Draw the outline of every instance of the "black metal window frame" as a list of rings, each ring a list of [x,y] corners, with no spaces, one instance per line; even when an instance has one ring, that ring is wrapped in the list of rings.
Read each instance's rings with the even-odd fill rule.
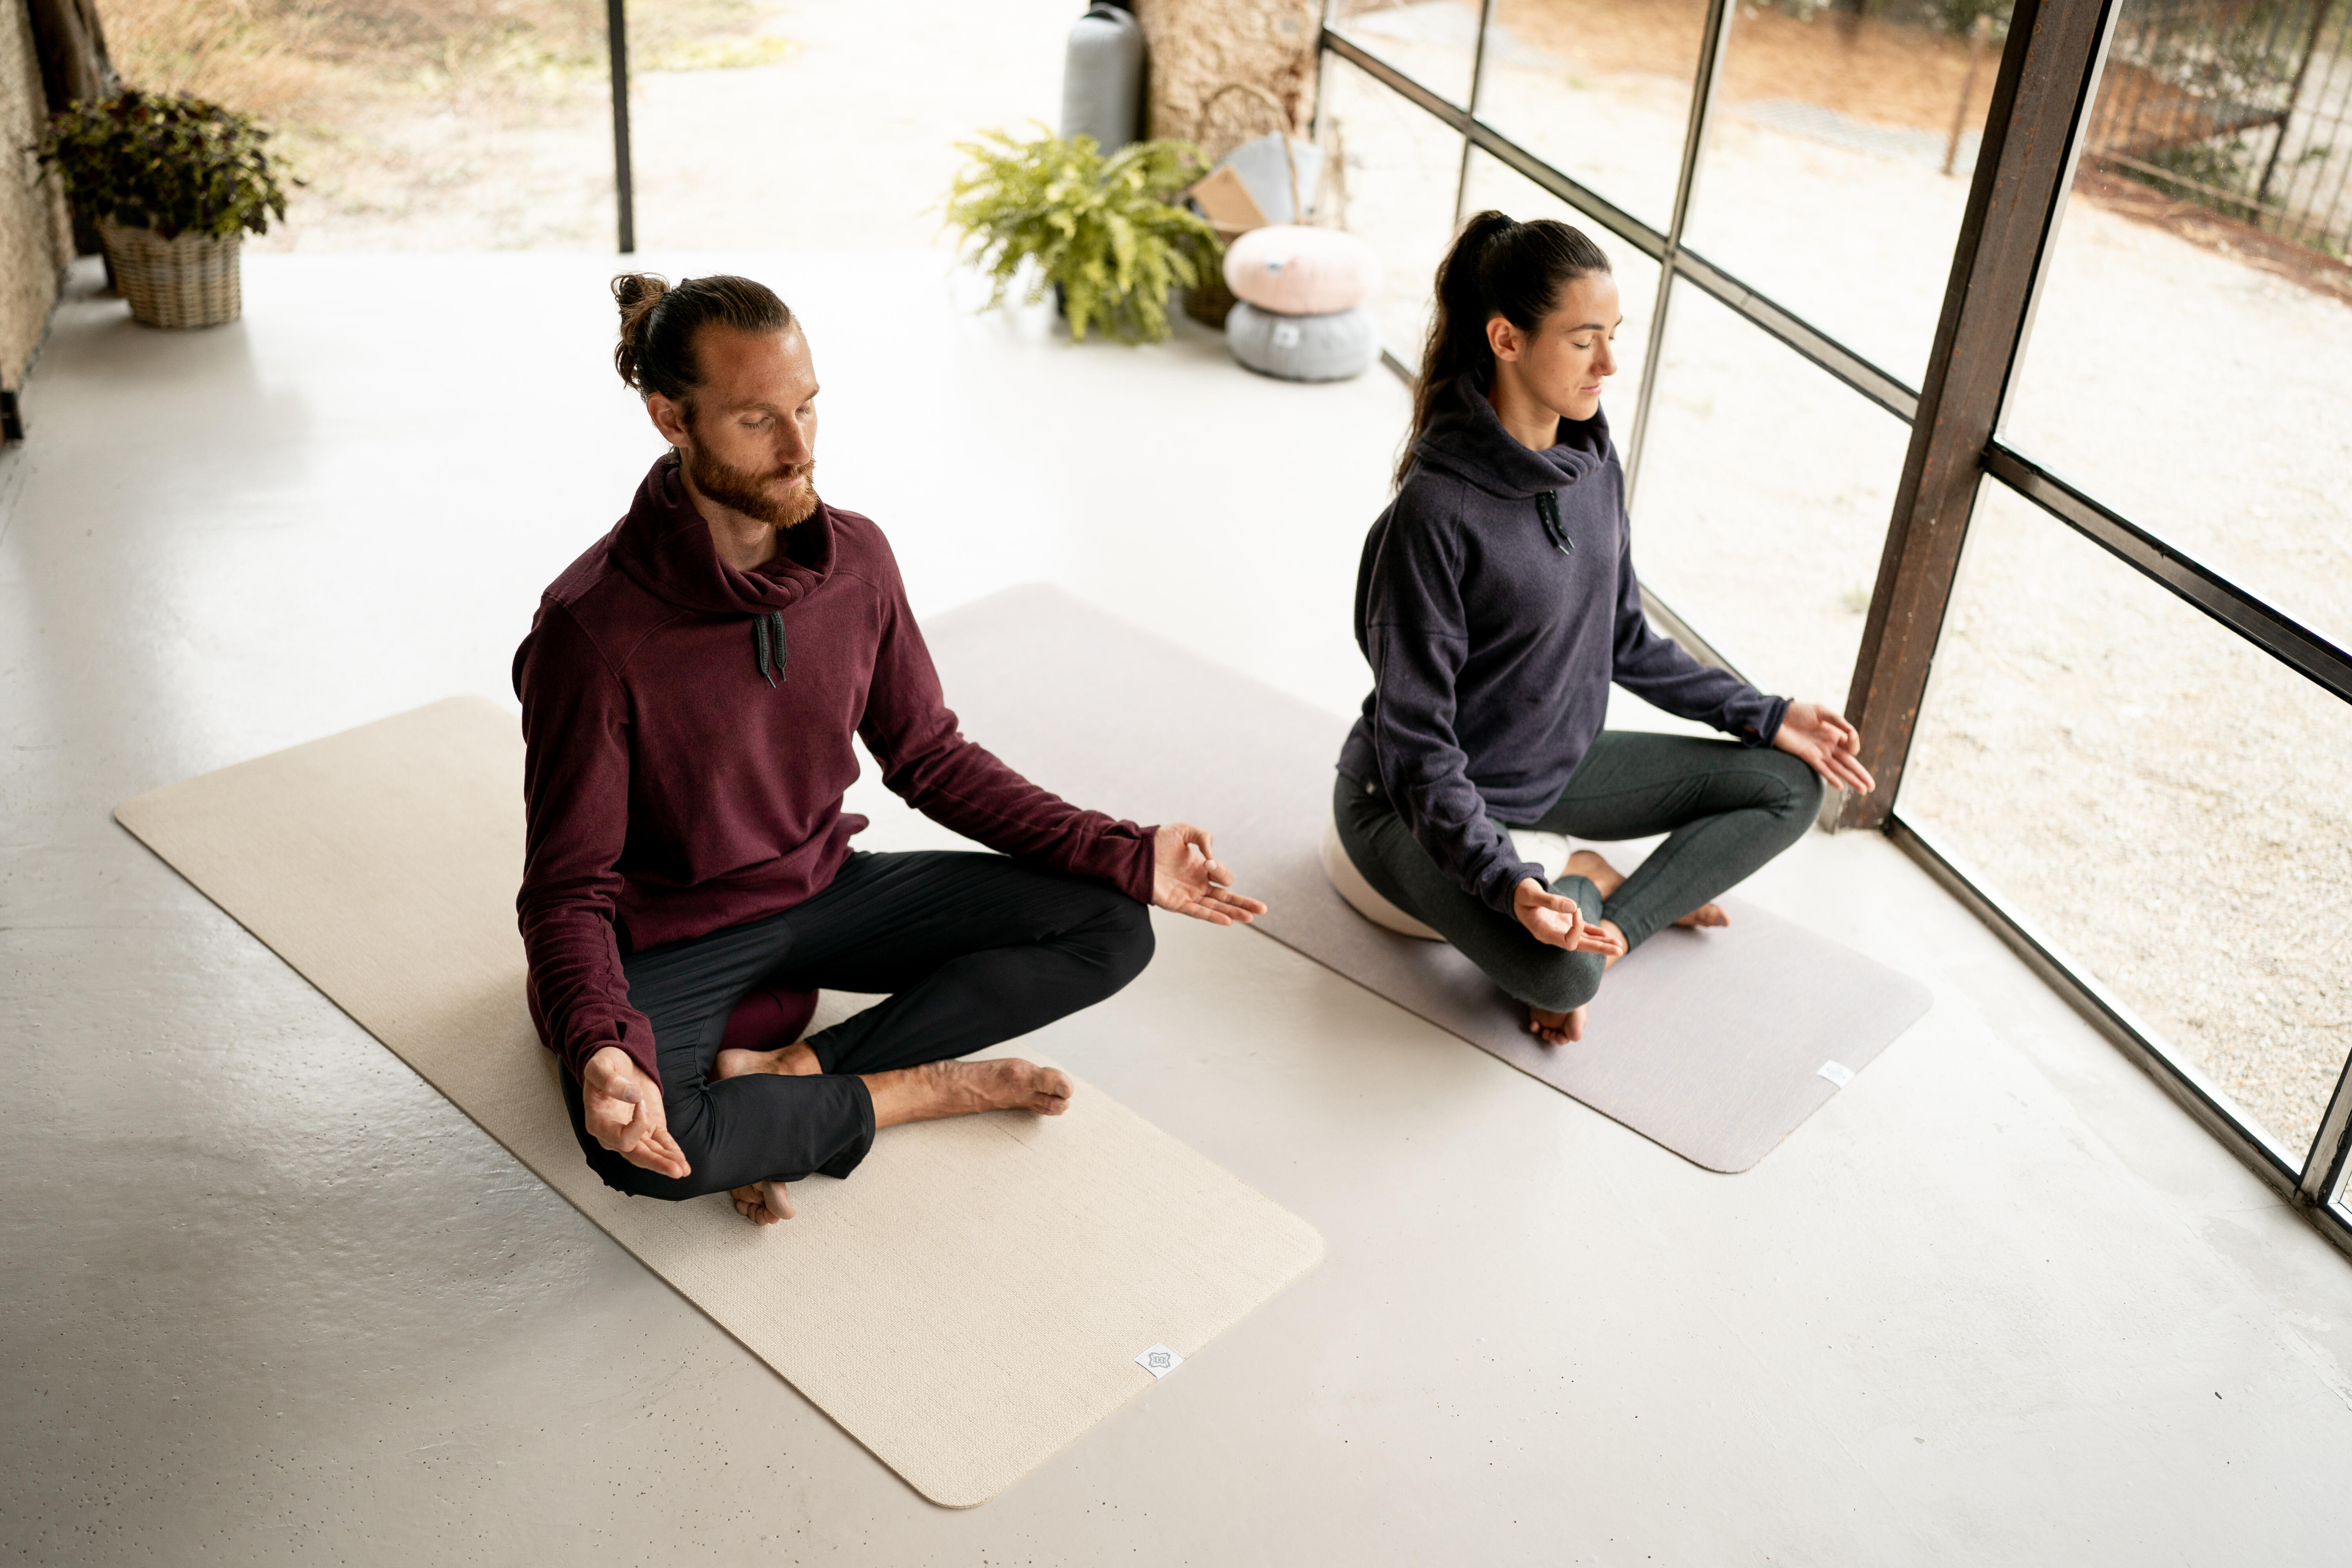
[[[1704,293],[1915,430],[1915,448],[1934,438],[1917,433],[1923,393],[1682,243],[1738,0],[1709,0],[1669,227],[1660,230],[1548,163],[1478,117],[1478,92],[1494,0],[1484,0],[1479,19],[1468,104],[1454,102],[1333,27],[1328,4],[1319,47],[1464,137],[1456,198],[1457,223],[1473,150],[1482,151],[1661,266],[1633,424],[1624,448],[1630,483],[1636,483],[1675,279]],[[2296,1205],[2339,1249],[2352,1254],[2352,1215],[2344,1203],[2347,1152],[2352,1152],[2352,1058],[2347,1058],[2310,1148],[2294,1152],[2255,1123],[2200,1068],[2180,1058],[2131,1009],[1946,846],[1901,814],[1899,805],[1882,805],[1870,824],[1883,828],[2252,1169]],[[1999,437],[1997,418],[1972,455],[1972,480],[1986,476],[2336,698],[2352,705],[2352,653]],[[2116,0],[2046,0],[2017,5],[2021,26],[2070,12],[2091,53],[2066,112],[2063,175],[2050,189],[2023,318],[2042,283],[2120,7]],[[1998,397],[2004,402],[2026,348],[2021,329],[2005,346]],[[1995,171],[1981,162],[1966,225],[1981,220]],[[2003,58],[2004,83],[2013,88],[2022,51],[2014,42]],[[1948,575],[1933,601],[1928,642],[1939,632]],[[1390,369],[1409,381],[1415,368],[1384,352]],[[1995,113],[2017,108],[2015,96],[1996,92]],[[1858,668],[1853,689],[1864,692],[1874,672]],[[1884,569],[1875,598],[1887,598],[1893,573]],[[1952,346],[1939,331],[1939,354]],[[1908,751],[1907,722],[1898,746]]]

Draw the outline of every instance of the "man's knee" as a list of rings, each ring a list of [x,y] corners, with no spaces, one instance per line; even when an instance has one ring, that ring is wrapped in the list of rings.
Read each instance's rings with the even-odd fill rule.
[[[1149,906],[1123,894],[1108,890],[1101,915],[1093,927],[1098,932],[1105,982],[1102,995],[1107,996],[1121,989],[1142,973],[1154,955],[1156,943]]]

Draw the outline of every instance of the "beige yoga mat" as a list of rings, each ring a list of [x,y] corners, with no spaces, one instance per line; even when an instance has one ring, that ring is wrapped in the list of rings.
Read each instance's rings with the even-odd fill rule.
[[[485,700],[456,699],[145,794],[116,808],[121,822],[434,1085],[572,1203],[763,1360],[929,1500],[958,1508],[986,1501],[1156,1380],[1136,1358],[1157,1344],[1187,1357],[1319,1259],[1323,1244],[1310,1226],[1088,1085],[1059,1119],[1008,1112],[885,1130],[851,1179],[796,1184],[797,1218],[777,1227],[751,1226],[719,1195],[677,1205],[619,1195],[586,1168],[526,1010],[514,902],[522,855],[521,746],[516,719]]]
[[[1752,1167],[1927,1010],[1931,995],[1920,982],[1746,901],[1725,900],[1734,921],[1727,931],[1661,932],[1612,969],[1591,1009],[1584,1042],[1547,1047],[1524,1032],[1524,1013],[1453,947],[1390,932],[1364,919],[1331,889],[1317,857],[1347,722],[1042,585],[1025,585],[928,621],[925,631],[964,730],[1048,789],[1144,822],[1186,819],[1211,827],[1242,889],[1272,905],[1258,929],[1706,1168],[1730,1173]]]

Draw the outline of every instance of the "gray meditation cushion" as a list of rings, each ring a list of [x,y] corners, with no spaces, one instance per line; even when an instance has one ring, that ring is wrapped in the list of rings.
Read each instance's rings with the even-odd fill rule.
[[[1228,344],[1235,359],[1245,367],[1271,376],[1304,383],[1351,378],[1376,362],[1380,354],[1379,323],[1370,305],[1322,315],[1283,315],[1243,302],[1236,303],[1224,323]]]

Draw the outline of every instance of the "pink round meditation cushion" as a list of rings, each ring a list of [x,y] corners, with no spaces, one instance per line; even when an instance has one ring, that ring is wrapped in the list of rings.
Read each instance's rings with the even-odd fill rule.
[[[723,1030],[721,1048],[774,1052],[801,1041],[816,1008],[819,994],[814,991],[796,991],[760,984],[748,993],[733,1009]]]
[[[1287,315],[1322,315],[1351,310],[1370,300],[1379,285],[1381,267],[1376,253],[1365,240],[1339,230],[1294,225],[1276,225],[1252,229],[1234,239],[1224,255],[1223,272],[1227,287],[1239,299],[1263,310]]]

